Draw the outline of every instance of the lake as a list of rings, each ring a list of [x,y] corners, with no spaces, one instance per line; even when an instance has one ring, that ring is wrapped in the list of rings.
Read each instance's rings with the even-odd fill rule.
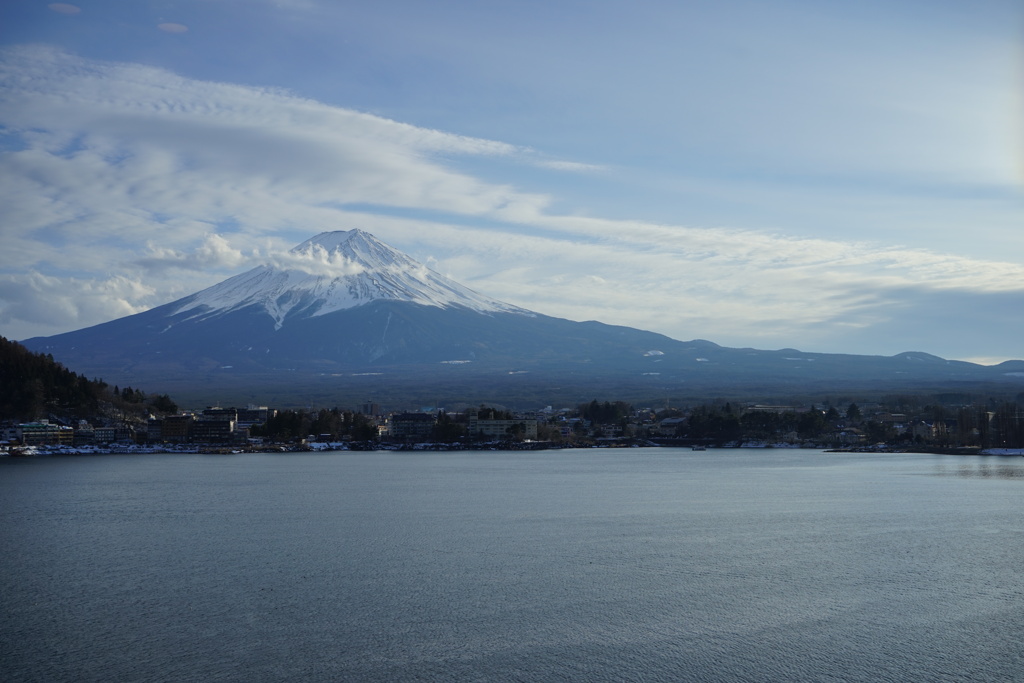
[[[802,450],[693,450],[646,448],[518,452],[338,452],[266,455],[125,455],[0,460],[0,676],[6,681],[1015,681],[1024,680],[1024,457],[847,454]]]

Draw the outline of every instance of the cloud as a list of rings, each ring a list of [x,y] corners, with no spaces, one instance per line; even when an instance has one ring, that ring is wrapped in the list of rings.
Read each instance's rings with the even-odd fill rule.
[[[52,11],[63,14],[73,15],[81,13],[81,10],[78,6],[66,3],[51,3],[46,6]]]
[[[544,313],[577,320],[593,319],[663,332],[678,339],[707,338],[726,345],[778,348],[792,346],[818,351],[846,351],[892,355],[906,350],[941,351],[940,345],[963,357],[982,345],[1003,348],[1004,359],[1020,352],[1001,342],[1024,330],[1024,324],[1006,312],[1024,306],[1024,267],[1010,263],[995,263],[874,244],[780,237],[748,231],[704,229],[559,217],[560,233],[523,239],[513,232],[477,232],[457,226],[385,226],[418,252],[432,255],[436,269],[494,297]],[[461,245],[451,256],[439,254],[432,242]],[[581,241],[580,235],[601,235],[599,240]],[[989,329],[1001,331],[996,336],[977,333]]]
[[[188,32],[189,28],[185,25],[179,23],[169,22],[164,22],[157,25],[157,27],[160,31],[173,34],[180,34]]]
[[[587,173],[598,172],[607,170],[607,166],[568,161],[541,161],[536,165],[546,168],[561,171],[580,173]]]
[[[59,278],[31,271],[16,277],[8,274],[0,275],[0,324],[7,326],[19,321],[44,329],[57,325],[71,329],[140,312],[150,307],[136,302],[155,294],[152,289],[139,281],[120,276],[98,279]]]
[[[358,202],[482,215],[500,209],[508,215],[531,216],[544,207],[547,197],[518,192],[510,186],[485,183],[435,162],[434,155],[502,156],[516,153],[510,145],[418,128],[358,112],[329,107],[279,91],[186,80],[150,67],[93,62],[36,46],[6,51],[0,69],[3,126],[21,136],[21,148],[6,153],[0,168],[5,214],[18,237],[43,231],[80,242],[92,238],[133,244],[159,224],[159,242],[167,248],[192,245],[226,221],[243,226],[248,235],[273,235],[301,224],[339,227],[336,206]]]
[[[357,275],[365,270],[361,265],[348,259],[339,253],[331,253],[319,245],[312,245],[301,251],[290,251],[274,254],[265,263],[279,269],[296,270],[307,274],[319,276],[338,277],[350,275]]]
[[[970,355],[1010,355],[1012,335],[1022,331],[1006,312],[1023,309],[1024,266],[866,240],[811,238],[746,229],[684,226],[553,212],[553,194],[530,192],[459,169],[459,156],[484,164],[539,165],[585,175],[601,166],[544,159],[542,153],[497,141],[456,135],[321,103],[279,90],[193,80],[154,67],[87,60],[37,45],[0,52],[0,121],[11,144],[0,155],[0,218],[4,229],[0,263],[0,321],[15,338],[64,331],[125,315],[202,289],[246,268],[266,263],[320,275],[353,272],[356,266],[318,249],[292,254],[291,246],[323,230],[363,228],[482,293],[546,314],[642,327],[683,339],[700,337],[726,344],[897,353],[917,339],[916,350],[945,353],[923,342],[941,340],[943,347],[967,355],[973,323],[999,331]],[[956,325],[943,327],[943,301],[956,302]]]
[[[252,262],[254,258],[258,258],[258,250],[247,256],[239,249],[233,248],[225,238],[217,234],[211,234],[206,236],[202,244],[187,253],[160,246],[150,242],[147,246],[147,253],[133,264],[151,271],[161,271],[169,269],[191,270],[217,269],[215,270],[237,269]]]

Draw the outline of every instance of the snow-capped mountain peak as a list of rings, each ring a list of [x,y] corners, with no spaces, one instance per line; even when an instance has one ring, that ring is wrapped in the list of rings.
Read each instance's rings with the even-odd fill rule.
[[[264,264],[183,299],[175,312],[195,311],[195,317],[208,317],[252,306],[262,306],[280,329],[289,315],[316,316],[359,306],[374,300],[404,301],[441,308],[458,307],[483,313],[504,312],[530,314],[526,310],[486,297],[438,273],[378,240],[372,234],[357,229],[321,233],[298,245],[285,254],[277,255]]]

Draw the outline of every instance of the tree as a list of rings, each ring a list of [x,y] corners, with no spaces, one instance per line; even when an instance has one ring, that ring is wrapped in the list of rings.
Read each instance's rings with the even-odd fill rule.
[[[686,430],[686,436],[691,439],[721,442],[738,440],[742,435],[742,428],[739,418],[731,412],[731,406],[729,411],[715,407],[703,406],[694,410],[687,423]]]
[[[368,441],[376,438],[378,435],[377,425],[366,415],[359,413],[352,414],[351,434],[353,439],[359,441]]]
[[[813,439],[821,436],[828,426],[823,411],[813,408],[810,410],[801,414],[798,420],[797,427],[798,432],[801,437]]]
[[[152,400],[151,405],[154,411],[167,414],[174,414],[178,412],[178,405],[166,394],[156,395]]]
[[[0,419],[35,419],[51,413],[70,418],[89,418],[99,410],[101,397],[110,400],[106,395],[106,385],[98,381],[92,381],[68,370],[54,360],[50,354],[33,353],[20,344],[0,337]]]
[[[456,441],[463,437],[467,436],[468,430],[466,426],[458,423],[451,418],[444,410],[438,411],[438,419],[432,429],[431,437],[433,441],[448,443]]]
[[[633,413],[632,408],[629,404],[622,401],[617,401],[613,404],[606,400],[603,404],[594,399],[590,403],[578,405],[578,412],[580,417],[595,424],[610,424],[619,423]]]
[[[481,420],[505,420],[513,418],[512,413],[481,404],[478,410],[478,418]]]
[[[895,430],[890,424],[872,420],[867,422],[864,428],[867,439],[869,443],[882,443],[895,440],[896,435]]]
[[[517,422],[509,426],[507,430],[506,429],[508,435],[512,440],[519,441],[523,440],[525,433],[525,426],[521,423]]]

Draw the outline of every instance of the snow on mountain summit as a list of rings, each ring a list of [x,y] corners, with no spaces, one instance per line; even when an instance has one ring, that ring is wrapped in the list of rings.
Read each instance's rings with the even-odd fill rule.
[[[529,314],[526,310],[486,297],[443,276],[378,240],[369,233],[357,229],[320,233],[264,264],[183,299],[175,313],[196,310],[195,317],[208,317],[256,305],[262,306],[280,329],[288,315],[317,316],[362,305],[375,300],[405,301],[439,308],[460,307],[483,313],[502,312]]]

